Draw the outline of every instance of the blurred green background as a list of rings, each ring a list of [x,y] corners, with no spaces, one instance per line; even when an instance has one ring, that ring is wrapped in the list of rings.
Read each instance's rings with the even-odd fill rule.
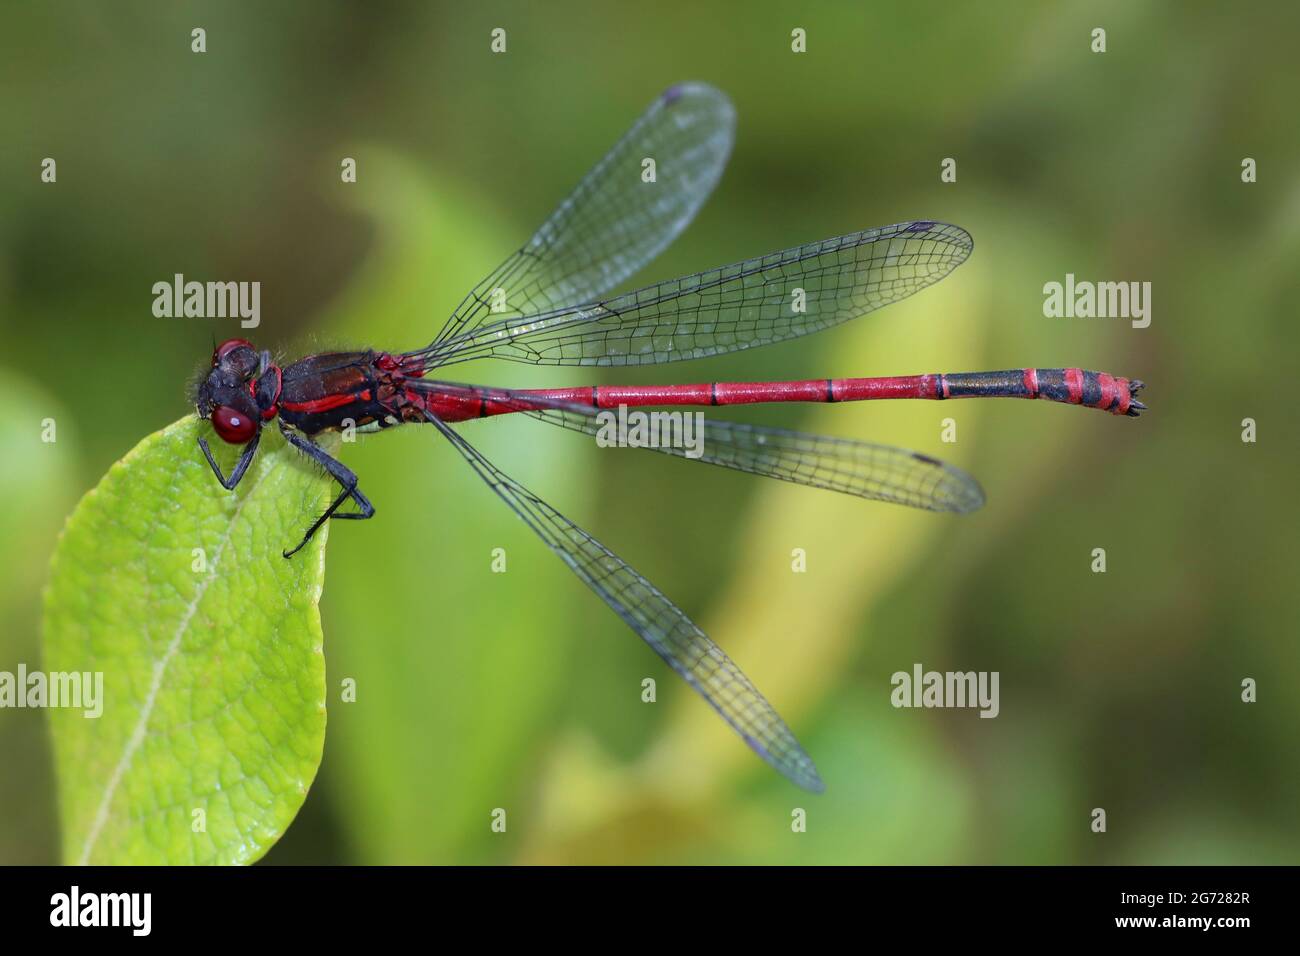
[[[799,342],[708,361],[611,373],[465,365],[463,376],[504,385],[850,376],[1077,365],[1147,380],[1150,412],[1137,421],[1041,403],[899,403],[749,410],[733,416],[914,447],[971,469],[989,494],[984,511],[963,518],[908,511],[593,443],[527,419],[462,426],[490,457],[645,572],[732,655],[790,723],[829,783],[825,796],[805,796],[768,769],[510,514],[435,435],[413,428],[366,440],[344,455],[379,508],[375,521],[333,529],[323,607],[331,696],[325,760],[300,816],[266,862],[1255,863],[1296,861],[1298,680],[1296,324],[1300,238],[1299,10],[1274,3],[695,4],[161,3],[7,5],[0,34],[0,107],[5,135],[0,196],[0,670],[38,665],[40,588],[60,524],[80,495],[142,437],[189,412],[187,382],[235,322],[153,317],[151,284],[171,278],[261,280],[263,324],[251,337],[287,356],[328,346],[420,347],[466,291],[522,241],[657,93],[677,80],[708,80],[734,98],[739,130],[730,169],[695,225],[638,279],[650,281],[873,225],[927,216],[963,224],[977,240],[972,260],[939,286],[871,318]],[[42,713],[0,710],[0,863],[58,859],[51,765]],[[999,670],[1002,715],[892,709],[889,676],[918,662],[933,670]],[[1153,324],[1044,318],[1042,285],[1065,276],[1153,283]],[[339,183],[341,157],[358,159],[359,183]],[[1108,833],[1089,832],[1091,808],[1108,810]],[[1260,681],[1258,704],[1239,701],[1244,677]],[[342,678],[357,679],[357,703],[337,702]],[[808,833],[791,833],[791,808],[809,810]],[[507,54],[488,52],[492,28],[507,29]],[[45,156],[57,158],[58,184],[38,181]],[[1108,53],[1090,52],[1090,30],[1107,28]],[[807,30],[808,53],[790,53],[791,28]],[[194,26],[207,29],[207,54],[189,52]],[[658,680],[658,703],[640,702],[642,678]],[[958,160],[958,182],[940,183],[942,158]],[[1241,183],[1242,158],[1258,161],[1259,183]],[[791,549],[807,549],[808,573],[791,573]],[[489,572],[495,547],[507,549],[509,573]],[[39,442],[42,419],[57,420],[58,443]],[[508,833],[489,832],[495,807],[508,810]],[[958,442],[939,441],[944,417],[958,421]],[[1095,547],[1107,549],[1108,573],[1090,573]],[[1242,419],[1258,421],[1258,443],[1240,441]]]

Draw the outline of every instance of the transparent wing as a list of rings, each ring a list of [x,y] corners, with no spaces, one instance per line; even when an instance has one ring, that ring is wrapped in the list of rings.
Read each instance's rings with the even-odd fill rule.
[[[981,507],[986,499],[978,482],[964,471],[929,456],[903,448],[704,417],[701,432],[686,435],[685,427],[695,428],[696,418],[688,422],[681,416],[694,414],[690,407],[665,414],[678,416],[658,419],[660,432],[683,440],[653,445],[655,451],[789,482],[934,511],[969,513]],[[440,393],[490,405],[492,415],[518,411],[562,427],[598,437],[616,425],[616,412],[549,398],[533,393],[425,380],[408,380],[408,386],[415,390]]]
[[[795,784],[816,793],[825,789],[814,764],[778,714],[728,656],[658,589],[601,543],[492,464],[451,427],[430,413],[427,418],[441,431],[489,486],[533,531],[662,658],[694,688],[760,756]]]
[[[429,368],[488,357],[539,365],[615,366],[656,364],[730,352],[794,338],[832,326],[900,300],[942,279],[967,258],[974,244],[969,234],[958,226],[930,221],[915,221],[873,229],[808,244],[650,286],[605,300],[531,315],[497,319],[457,334],[438,346],[409,354]]]
[[[672,87],[655,100],[630,129],[590,171],[526,243],[468,294],[429,349],[436,352],[440,343],[477,327],[485,319],[497,320],[548,311],[600,298],[649,262],[687,226],[719,180],[733,144],[735,113],[724,93],[702,83],[685,83]],[[654,182],[643,179],[643,161],[654,160]]]

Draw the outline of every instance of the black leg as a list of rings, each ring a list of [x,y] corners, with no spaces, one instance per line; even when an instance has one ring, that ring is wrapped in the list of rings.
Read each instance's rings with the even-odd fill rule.
[[[228,479],[223,476],[219,467],[215,461],[207,442],[203,437],[198,437],[198,443],[215,475],[225,489],[232,490],[238,485],[245,473],[257,449],[260,439],[261,432],[260,427],[245,447],[236,465]]]
[[[341,493],[325,511],[309,528],[300,543],[292,549],[282,552],[285,558],[289,558],[307,544],[321,526],[332,517],[362,520],[372,518],[375,509],[369,500],[357,489],[358,479],[353,472],[310,440],[289,429],[281,421],[280,428],[286,440],[306,454],[324,468],[328,474],[336,480],[342,488]],[[337,510],[350,497],[356,504],[359,511],[335,514]]]

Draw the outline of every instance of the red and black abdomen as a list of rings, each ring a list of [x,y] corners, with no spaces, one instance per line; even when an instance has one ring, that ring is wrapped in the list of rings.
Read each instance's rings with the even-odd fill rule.
[[[1143,382],[1077,368],[1030,368],[991,372],[945,374],[939,377],[937,398],[1002,397],[1038,399],[1097,408],[1119,415],[1134,417],[1147,406],[1135,397],[1144,386]]]
[[[381,373],[374,364],[376,356],[370,352],[316,354],[284,368],[282,390],[278,406],[279,415],[288,424],[308,434],[341,427],[349,419],[358,427],[377,422],[383,424],[392,411],[383,402]]]

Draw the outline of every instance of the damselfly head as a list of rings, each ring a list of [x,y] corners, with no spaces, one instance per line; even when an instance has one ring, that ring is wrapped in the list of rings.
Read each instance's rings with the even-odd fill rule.
[[[230,339],[218,346],[213,353],[211,368],[198,384],[195,396],[196,410],[201,418],[211,420],[218,436],[229,443],[242,444],[250,440],[257,429],[262,413],[250,384],[261,366],[261,358],[251,344],[245,339]]]

